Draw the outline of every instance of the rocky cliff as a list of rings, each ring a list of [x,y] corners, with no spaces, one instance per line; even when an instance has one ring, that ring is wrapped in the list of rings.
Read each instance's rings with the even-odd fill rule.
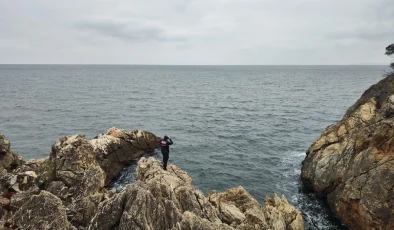
[[[394,105],[394,75],[391,75],[369,88],[355,104],[349,108],[344,117],[339,123],[327,128],[308,150],[307,155],[303,163],[301,177],[304,185],[321,196],[326,197],[329,205],[334,214],[347,226],[351,229],[394,229]]]
[[[170,164],[167,171],[163,170],[160,162],[152,158],[141,158],[138,163],[137,172],[137,183],[126,186],[120,193],[105,188],[125,165],[158,147],[158,139],[154,134],[139,130],[130,132],[112,127],[106,134],[102,134],[89,141],[82,135],[62,137],[53,146],[49,157],[39,160],[24,161],[11,152],[9,142],[4,136],[0,136],[0,148],[3,158],[0,158],[0,191],[2,195],[0,210],[0,229],[59,229],[63,230],[90,229],[106,230],[147,229],[277,229],[303,229],[303,221],[301,213],[288,203],[284,197],[280,198],[276,195],[272,198],[267,198],[263,207],[242,187],[234,188],[222,193],[212,191],[207,197],[192,186],[192,179],[178,167]]]

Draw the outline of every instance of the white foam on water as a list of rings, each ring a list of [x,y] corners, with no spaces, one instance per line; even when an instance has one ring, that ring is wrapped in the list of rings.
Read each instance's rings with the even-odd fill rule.
[[[275,184],[278,191],[288,196],[288,201],[303,213],[305,224],[305,229],[320,229],[322,230],[335,229],[339,227],[329,221],[329,212],[323,202],[311,194],[305,194],[302,190],[302,182],[300,181],[301,167],[302,160],[306,157],[306,153],[298,151],[289,151],[284,154],[280,161],[279,167],[282,178]]]

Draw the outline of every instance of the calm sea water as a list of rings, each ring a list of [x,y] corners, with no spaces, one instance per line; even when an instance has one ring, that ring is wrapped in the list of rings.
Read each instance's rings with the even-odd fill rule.
[[[69,65],[0,65],[0,132],[6,135],[12,143],[12,148],[26,159],[47,157],[52,145],[60,136],[83,133],[90,139],[114,126],[125,129],[143,129],[151,131],[158,135],[172,135],[174,142],[169,161],[185,169],[193,179],[194,185],[206,193],[214,189],[222,191],[241,184],[262,203],[266,195],[271,195],[275,192],[285,195],[289,201],[304,213],[307,229],[340,229],[341,227],[328,212],[325,204],[312,195],[302,191],[299,179],[301,163],[307,149],[326,127],[340,120],[348,107],[352,105],[369,86],[380,80],[387,69],[383,66],[137,66]],[[125,170],[115,185],[119,187],[135,179],[134,165]]]

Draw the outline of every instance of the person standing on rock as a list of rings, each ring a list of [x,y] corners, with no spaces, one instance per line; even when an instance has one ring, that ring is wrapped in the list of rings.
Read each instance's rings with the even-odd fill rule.
[[[165,135],[163,140],[161,140],[161,152],[163,156],[163,169],[166,170],[167,170],[167,164],[169,157],[169,145],[172,145],[173,143],[170,137]]]

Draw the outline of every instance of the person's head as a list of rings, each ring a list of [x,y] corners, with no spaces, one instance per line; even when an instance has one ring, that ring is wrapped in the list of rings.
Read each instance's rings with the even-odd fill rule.
[[[166,135],[165,134],[164,139],[165,141],[169,139],[170,138]]]

